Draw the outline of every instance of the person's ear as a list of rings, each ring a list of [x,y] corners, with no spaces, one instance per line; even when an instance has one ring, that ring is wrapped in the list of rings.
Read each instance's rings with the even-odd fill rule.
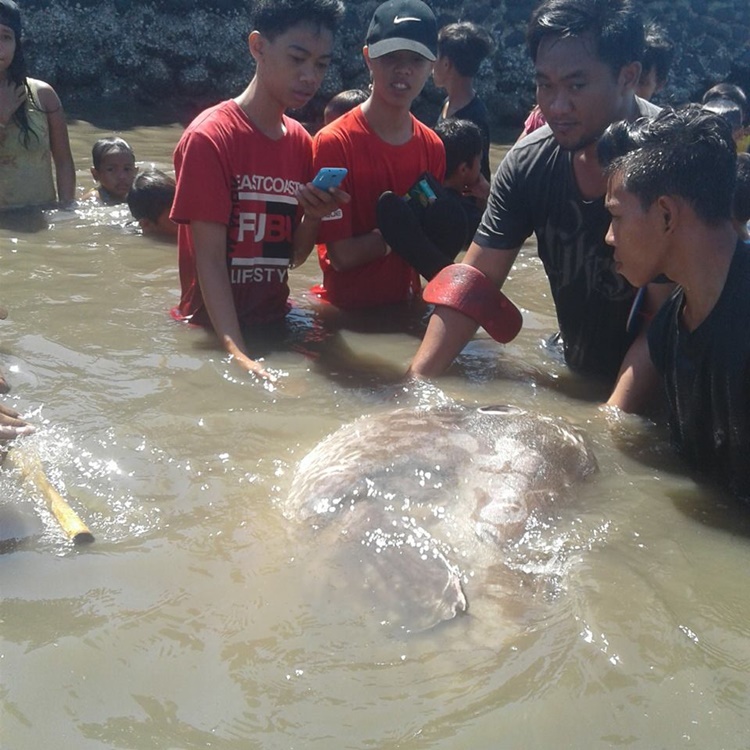
[[[248,48],[253,58],[257,61],[263,54],[265,47],[265,39],[259,31],[253,30],[248,37]]]
[[[666,234],[673,234],[676,230],[681,208],[676,200],[670,196],[663,195],[656,199],[657,209],[660,213],[662,225],[662,231]]]
[[[154,232],[156,226],[154,222],[147,218],[144,218],[137,220],[144,235],[151,234]]]
[[[99,175],[99,171],[95,167],[91,167],[90,169],[92,177],[97,182],[101,181],[100,180]]]
[[[456,173],[461,177],[461,179],[465,181],[465,179],[470,172],[472,168],[472,164],[465,161],[460,163],[456,169]]]
[[[628,89],[635,90],[640,78],[642,67],[640,62],[634,61],[621,68],[618,78],[618,82],[623,89]]]

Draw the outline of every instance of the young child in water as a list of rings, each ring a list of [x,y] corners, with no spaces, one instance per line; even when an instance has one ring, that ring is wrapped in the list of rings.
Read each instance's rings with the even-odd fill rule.
[[[91,173],[98,186],[87,193],[83,200],[99,202],[104,205],[115,205],[125,202],[138,170],[136,165],[134,152],[130,146],[124,139],[117,137],[108,137],[97,140],[92,149],[92,162]]]
[[[144,234],[163,238],[177,240],[177,226],[169,217],[175,194],[176,184],[174,179],[160,170],[154,168],[139,171],[127,196],[127,202],[131,213],[138,222]]]
[[[460,197],[468,218],[468,233],[467,243],[472,239],[487,202],[491,185],[480,170],[484,152],[484,142],[481,130],[475,123],[469,120],[450,118],[437,123],[435,130],[444,145],[446,156],[446,174],[442,186]]]
[[[65,207],[75,199],[75,168],[71,152],[65,116],[59,99],[53,88],[43,81],[28,77],[24,55],[22,37],[22,23],[19,8],[13,0],[0,0],[0,209],[50,205],[56,202]]]
[[[378,202],[378,226],[388,246],[429,281],[442,269],[453,262],[459,252],[466,249],[473,238],[487,202],[490,186],[479,169],[484,147],[481,129],[473,121],[450,118],[442,121],[434,127],[445,148],[446,172],[441,191],[436,186],[434,201],[425,208],[414,210],[411,206],[412,199],[403,200],[391,193],[382,194]]]

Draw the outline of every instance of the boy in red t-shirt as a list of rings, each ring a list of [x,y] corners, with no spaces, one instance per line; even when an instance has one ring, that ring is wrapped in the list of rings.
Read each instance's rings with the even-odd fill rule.
[[[177,184],[171,219],[178,224],[179,267],[182,293],[179,305],[172,311],[175,318],[206,326],[212,326],[227,352],[247,371],[258,376],[273,379],[260,362],[250,358],[241,329],[282,319],[288,310],[288,267],[302,262],[312,249],[322,217],[334,209],[344,194],[321,191],[309,184],[312,174],[312,140],[300,124],[284,115],[286,108],[300,108],[310,100],[319,87],[331,58],[334,29],[344,14],[341,0],[260,0],[255,5],[255,26],[248,39],[249,49],[256,63],[256,73],[245,90],[236,98],[221,103],[203,112],[188,126],[174,153]]]
[[[376,9],[368,30],[364,56],[372,78],[372,90],[366,101],[321,130],[314,139],[314,165],[316,169],[323,167],[346,167],[348,173],[341,186],[351,197],[351,201],[323,220],[320,230],[319,260],[323,271],[323,284],[312,289],[322,298],[345,310],[406,301],[420,294],[419,276],[402,258],[392,253],[376,228],[376,207],[379,196],[388,190],[404,195],[423,172],[429,172],[441,183],[445,169],[445,155],[442,143],[437,135],[411,115],[410,108],[431,73],[437,47],[437,26],[434,14],[422,0],[389,0]]]

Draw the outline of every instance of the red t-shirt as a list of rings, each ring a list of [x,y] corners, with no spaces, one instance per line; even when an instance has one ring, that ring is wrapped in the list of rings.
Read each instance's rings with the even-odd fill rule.
[[[241,324],[260,323],[282,318],[288,310],[288,268],[291,257],[293,232],[299,222],[300,209],[295,194],[300,185],[310,181],[312,174],[311,137],[298,122],[284,116],[285,135],[276,141],[259,132],[236,103],[229,100],[206,110],[189,125],[175,149],[174,158],[177,183],[171,218],[178,223],[179,268],[182,294],[179,306],[172,311],[175,317],[201,325],[210,325],[196,272],[195,254],[190,221],[218,222],[227,226],[226,260],[236,311]]]
[[[320,242],[325,243],[365,234],[376,228],[376,203],[380,195],[387,189],[404,196],[422,172],[428,171],[441,183],[445,169],[445,154],[442,142],[433,131],[412,117],[413,137],[403,145],[390,145],[373,132],[359,106],[318,132],[313,143],[314,170],[324,167],[346,167],[349,171],[341,187],[351,195],[351,201],[322,222],[319,237]],[[356,268],[344,271],[335,271],[329,261],[325,244],[318,246],[319,261],[323,272],[323,284],[312,289],[320,297],[344,309],[362,308],[405,301],[419,295],[421,287],[419,276],[403,259],[393,253]]]

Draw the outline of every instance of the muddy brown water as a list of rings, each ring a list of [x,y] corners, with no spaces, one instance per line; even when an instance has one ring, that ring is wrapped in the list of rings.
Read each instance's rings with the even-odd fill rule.
[[[523,250],[506,290],[524,310],[525,327],[518,339],[503,348],[480,333],[434,392],[416,393],[392,384],[415,352],[422,321],[397,321],[395,332],[372,332],[371,319],[329,338],[305,291],[320,275],[312,261],[291,275],[297,307],[285,343],[267,354],[268,365],[284,373],[279,390],[265,389],[237,372],[207,335],[172,322],[166,312],[179,298],[175,248],[139,237],[120,208],[53,214],[47,231],[0,230],[0,291],[10,316],[0,324],[0,362],[14,389],[7,399],[40,427],[27,443],[97,536],[94,545],[76,549],[60,534],[37,495],[6,471],[0,478],[2,500],[42,519],[43,537],[1,556],[2,746],[9,748],[426,748],[747,748],[750,711],[750,528],[743,512],[685,475],[656,426],[638,418],[618,420],[598,409],[602,388],[571,376],[543,341],[556,329],[549,292],[532,244]],[[520,572],[544,577],[545,587],[526,587],[515,577],[498,583],[500,595],[436,631],[416,636],[397,635],[373,618],[365,596],[342,596],[347,571],[318,571],[311,537],[284,517],[281,509],[296,463],[325,435],[361,415],[444,396],[466,404],[509,403],[567,418],[589,433],[601,468],[551,526],[536,527],[506,553]],[[140,163],[169,168],[179,124],[126,129]],[[90,145],[105,131],[78,120],[70,127],[80,186],[87,186]],[[348,352],[345,361],[333,356],[334,347]]]

